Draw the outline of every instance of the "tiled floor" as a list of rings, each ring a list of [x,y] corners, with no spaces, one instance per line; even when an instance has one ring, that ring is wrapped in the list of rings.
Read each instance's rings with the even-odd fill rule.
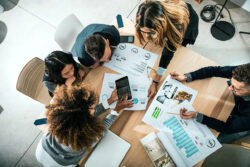
[[[0,104],[4,110],[0,115],[0,167],[7,167],[18,166],[29,167],[40,166],[35,158],[35,152],[36,146],[42,135],[40,131],[33,125],[33,121],[45,110],[43,105],[16,91],[16,82],[20,71],[27,62],[34,57],[39,57],[44,59],[48,53],[59,48],[54,39],[55,28],[61,20],[69,14],[74,13],[80,20],[85,25],[92,23],[104,23],[108,24],[114,19],[117,14],[120,14],[131,19],[135,19],[135,14],[140,0],[111,0],[107,1],[95,0],[37,0],[0,0],[0,4],[4,2],[10,5],[14,5],[12,9],[0,14],[0,20],[4,22],[7,26],[7,35],[4,41],[0,45],[0,53],[1,59],[0,72],[1,76],[0,85]],[[236,26],[236,34],[231,40],[223,42],[215,39],[211,36],[210,31],[211,24],[200,20],[199,35],[194,46],[188,46],[193,50],[209,58],[222,65],[235,65],[250,62],[250,35],[239,35],[238,30],[250,31],[250,13],[232,4],[228,4],[229,8]],[[199,5],[190,0],[185,0],[191,3],[198,14],[204,5],[209,4],[214,4],[216,1],[205,1]]]

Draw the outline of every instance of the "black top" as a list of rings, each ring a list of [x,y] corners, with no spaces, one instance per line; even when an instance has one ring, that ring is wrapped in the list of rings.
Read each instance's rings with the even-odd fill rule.
[[[65,82],[66,80],[62,81],[64,82],[56,82],[52,79],[50,78],[48,74],[48,70],[46,68],[44,74],[43,79],[43,83],[46,88],[47,88],[49,93],[51,97],[53,97],[53,93],[57,85],[61,85],[66,83]],[[74,76],[77,77],[79,69],[83,70],[81,66],[79,66],[81,65],[77,63],[75,67],[74,65]]]
[[[235,100],[235,105],[232,111],[230,116],[226,122],[226,123],[222,121],[212,118],[203,115],[203,118],[202,123],[205,124],[211,128],[223,133],[233,133],[250,130],[250,101],[242,98],[243,97],[234,96]],[[232,78],[232,71],[238,66],[226,66],[224,67],[206,67],[190,73],[192,78],[192,80],[202,79],[212,77]]]
[[[78,59],[83,65],[88,67],[94,64],[95,64],[95,62],[92,57],[87,54],[85,50],[85,40],[90,36],[94,34],[98,34],[109,40],[111,46],[116,46],[119,44],[120,40],[120,36],[119,32],[114,26],[102,24],[90,24],[81,31],[79,35],[78,35],[74,45],[72,51],[73,56],[78,57]]]
[[[198,35],[198,28],[199,18],[197,14],[190,4],[189,3],[185,3],[187,4],[190,16],[189,17],[189,23],[188,25],[184,36],[182,45],[185,46],[188,44],[194,44],[196,39]],[[169,43],[167,43],[167,44],[171,50],[170,50],[165,47],[164,47],[160,61],[159,66],[165,69],[166,69],[170,62],[173,57],[174,53],[176,49],[176,48]],[[171,51],[172,50],[174,51]]]

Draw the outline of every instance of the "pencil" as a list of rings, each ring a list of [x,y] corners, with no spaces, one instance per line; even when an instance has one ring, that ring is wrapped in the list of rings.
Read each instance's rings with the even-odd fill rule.
[[[166,113],[171,114],[180,115],[180,114],[168,112]]]

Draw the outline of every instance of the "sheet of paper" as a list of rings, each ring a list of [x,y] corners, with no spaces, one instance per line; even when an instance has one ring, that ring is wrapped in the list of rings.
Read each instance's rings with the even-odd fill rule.
[[[192,119],[188,120],[184,120],[179,116],[174,115],[176,116],[170,116],[163,121],[162,125],[164,126],[160,131],[160,133],[163,133],[168,140],[167,142],[171,144],[175,149],[187,165],[191,167],[192,166],[196,164],[206,157],[214,152],[221,147],[221,145],[215,137],[208,128],[208,127],[199,123]],[[169,152],[171,156],[173,156],[170,151]]]
[[[135,77],[147,77],[150,70],[151,69],[147,67],[153,67],[158,57],[158,55],[131,44],[127,43],[120,43],[116,48],[109,63],[104,63],[104,67],[105,66],[111,69],[124,75],[132,75]]]
[[[186,166],[192,166],[194,165],[221,147],[220,143],[218,141],[206,125],[199,123],[193,119],[185,120],[180,117],[179,113],[181,108],[185,108],[189,111],[196,111],[192,106],[193,101],[197,95],[197,91],[190,88],[177,81],[172,79],[168,76],[161,87],[158,92],[146,113],[143,119],[143,121],[160,130],[160,139],[175,162],[177,161],[175,157],[179,156],[177,159],[181,158],[183,161],[178,160],[181,164],[176,166],[183,166],[185,161]]]
[[[124,110],[145,110],[147,105],[148,99],[147,95],[148,93],[148,89],[152,81],[147,78],[143,79],[142,78],[138,79],[139,78],[133,77],[128,75],[132,96],[134,104],[135,105],[131,108],[127,108]],[[105,73],[102,86],[101,93],[99,100],[99,102],[103,102],[101,101],[108,99],[112,93],[115,87],[115,80],[116,80],[123,77],[124,75],[115,74]],[[116,102],[109,106],[112,108],[115,108],[117,102]]]
[[[161,128],[161,122],[159,121],[165,114],[172,113],[176,111],[178,111],[175,113],[179,114],[179,110],[182,105],[182,103],[187,104],[192,104],[194,101],[197,95],[197,91],[186,86],[180,82],[171,78],[169,75],[165,80],[155,96],[153,101],[147,111],[143,119],[144,122],[158,129]]]

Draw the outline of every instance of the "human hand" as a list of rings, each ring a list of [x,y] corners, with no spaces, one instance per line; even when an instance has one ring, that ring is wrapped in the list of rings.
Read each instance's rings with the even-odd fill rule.
[[[175,72],[170,73],[172,79],[175,79],[179,81],[186,81],[187,80],[187,76],[181,73],[178,73],[174,71]]]
[[[128,97],[127,95],[125,98],[117,102],[116,106],[114,110],[118,112],[119,113],[122,109],[126,108],[130,108],[133,107],[133,100],[129,101],[127,101]]]
[[[78,73],[78,77],[81,81],[86,73],[85,71],[81,70],[79,70]]]
[[[116,88],[115,88],[112,93],[109,99],[107,100],[109,105],[110,105],[117,100],[118,100],[118,97]]]
[[[65,81],[65,85],[69,86],[73,84],[72,83],[76,80],[75,76],[73,76],[69,78]]]
[[[156,83],[152,83],[148,90],[148,99],[150,99],[155,96],[155,95],[157,92],[157,84]]]
[[[186,114],[187,110],[186,108],[182,108],[181,110],[180,108],[180,114],[181,118],[185,119],[189,119],[197,117],[196,116],[197,112],[193,111],[190,111],[187,113]]]

